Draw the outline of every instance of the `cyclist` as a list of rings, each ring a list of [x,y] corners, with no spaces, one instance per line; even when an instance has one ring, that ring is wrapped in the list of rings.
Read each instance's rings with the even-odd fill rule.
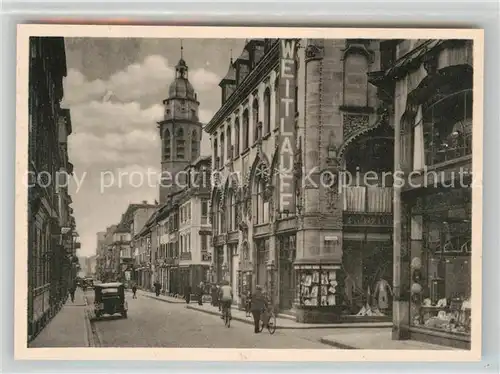
[[[221,307],[222,313],[221,318],[224,319],[225,311],[226,309],[230,319],[231,319],[231,308],[233,297],[233,292],[231,286],[230,286],[228,281],[224,281],[219,291],[219,298],[222,308]]]

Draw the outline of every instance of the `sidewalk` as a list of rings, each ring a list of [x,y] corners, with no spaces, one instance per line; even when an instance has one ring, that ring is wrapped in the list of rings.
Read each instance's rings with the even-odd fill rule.
[[[340,331],[334,335],[325,336],[319,340],[323,343],[341,349],[359,349],[382,350],[457,350],[459,349],[449,347],[411,340],[392,340],[391,329],[384,329],[383,331],[367,330],[355,334],[342,332]]]
[[[137,294],[138,296],[142,296],[154,299],[168,303],[181,304],[186,304],[186,302],[184,299],[167,296],[164,295],[156,296],[154,292],[152,292],[141,290],[137,290]],[[126,292],[132,294],[132,291],[127,289]],[[198,301],[195,301],[191,300],[191,303],[195,303]]]
[[[83,291],[78,289],[75,294],[75,299],[73,304],[68,297],[68,301],[34,340],[28,343],[28,348],[74,347],[87,347],[91,346],[91,336],[90,323],[86,315],[87,311],[86,302]]]
[[[357,323],[318,324],[311,324],[299,323],[289,318],[285,318],[277,317],[276,320],[277,329],[317,329],[334,328],[338,329],[349,328],[379,328],[390,327],[393,325],[389,322],[379,322]],[[201,312],[214,315],[220,315],[219,309],[208,304],[204,304],[200,307],[196,302],[195,305],[186,305],[187,309],[195,310]],[[235,306],[232,307],[232,318],[238,321],[253,325],[253,317],[246,317],[245,311],[240,310]]]

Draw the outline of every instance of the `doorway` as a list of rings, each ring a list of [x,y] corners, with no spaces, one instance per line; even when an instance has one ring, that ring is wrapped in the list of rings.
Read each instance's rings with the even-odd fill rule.
[[[281,310],[288,310],[292,309],[295,295],[295,281],[293,263],[295,259],[296,247],[296,233],[284,236],[279,236],[277,242],[279,254],[278,268],[279,274],[279,306]]]

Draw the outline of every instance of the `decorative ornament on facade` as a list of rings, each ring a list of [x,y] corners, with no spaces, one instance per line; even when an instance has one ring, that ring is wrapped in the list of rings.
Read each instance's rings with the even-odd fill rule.
[[[355,133],[364,129],[368,128],[369,122],[369,117],[365,115],[345,114],[343,116],[343,135],[344,139],[348,139]]]
[[[324,47],[313,44],[309,44],[305,49],[305,53],[306,61],[322,59],[324,56]]]

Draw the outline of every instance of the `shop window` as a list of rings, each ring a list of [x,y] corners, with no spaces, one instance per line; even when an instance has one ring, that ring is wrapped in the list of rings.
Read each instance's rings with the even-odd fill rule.
[[[437,99],[433,103],[422,108],[422,120],[415,126],[414,155],[418,155],[423,146],[424,161],[426,166],[431,166],[472,154],[472,90],[466,89]],[[421,166],[422,162],[420,158],[414,162],[414,167]]]
[[[295,272],[297,277],[296,284],[297,299],[300,306],[323,307],[328,307],[340,305],[341,301],[339,296],[340,290],[337,273],[339,267],[331,265],[303,265],[296,268]]]
[[[411,228],[411,246],[410,285],[411,305],[410,313],[412,325],[433,330],[469,335],[470,331],[471,297],[471,226],[469,209],[456,209],[429,212],[430,204],[435,204],[435,200],[431,200],[422,214],[413,216]],[[446,195],[440,195],[440,199],[447,199]]]

